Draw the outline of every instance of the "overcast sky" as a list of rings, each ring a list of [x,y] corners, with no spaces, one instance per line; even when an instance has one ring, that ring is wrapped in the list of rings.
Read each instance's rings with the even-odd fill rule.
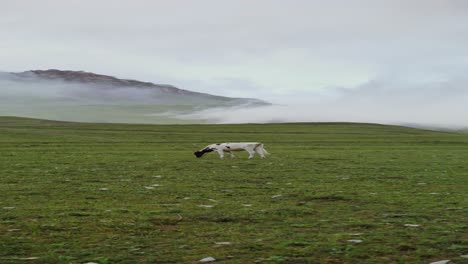
[[[19,71],[51,68],[89,71],[145,81],[173,84],[185,89],[239,97],[257,97],[275,102],[296,101],[305,102],[319,94],[326,94],[349,89],[361,90],[370,83],[389,79],[405,87],[437,84],[464,80],[454,86],[467,90],[464,76],[468,69],[468,0],[330,0],[326,1],[302,0],[173,0],[169,1],[155,0],[66,0],[14,0],[0,0],[0,71]]]

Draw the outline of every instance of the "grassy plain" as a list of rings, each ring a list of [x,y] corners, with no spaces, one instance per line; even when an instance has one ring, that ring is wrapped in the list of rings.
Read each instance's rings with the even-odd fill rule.
[[[221,263],[423,263],[446,259],[459,263],[465,261],[460,256],[467,253],[467,235],[468,135],[420,130],[393,126],[335,123],[310,124],[222,125],[138,125],[70,123],[3,117],[0,121],[0,263],[197,263],[200,259],[211,256]],[[197,160],[191,152],[211,143],[228,141],[261,141],[272,155],[265,159],[247,160],[247,153],[239,153],[237,159],[219,159],[214,153]]]

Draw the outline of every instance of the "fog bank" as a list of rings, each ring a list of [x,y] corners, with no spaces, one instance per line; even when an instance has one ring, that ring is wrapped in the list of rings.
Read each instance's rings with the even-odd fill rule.
[[[280,97],[272,97],[274,105],[256,106],[230,106],[214,107],[221,104],[208,105],[209,101],[199,101],[195,98],[187,97],[178,98],[161,94],[151,89],[138,89],[126,87],[121,88],[80,84],[57,81],[45,81],[38,78],[27,79],[17,78],[13,74],[0,74],[0,115],[14,115],[43,118],[79,121],[160,123],[163,118],[164,122],[219,123],[259,123],[282,122],[360,122],[457,129],[468,128],[468,77],[461,75],[454,75],[444,78],[429,74],[408,78],[400,74],[378,78],[354,87],[336,87],[314,92],[297,91],[285,94]],[[112,106],[112,111],[107,108],[95,108],[99,106]],[[191,107],[179,107],[182,103]]]
[[[460,77],[448,80],[411,82],[385,79],[374,80],[353,88],[333,88],[321,93],[295,94],[296,98],[301,98],[295,102],[292,101],[274,105],[251,108],[220,108],[203,110],[187,115],[182,115],[178,118],[198,120],[202,119],[212,123],[258,123],[281,122],[358,122],[420,126],[439,128],[468,128],[468,122],[468,79]]]

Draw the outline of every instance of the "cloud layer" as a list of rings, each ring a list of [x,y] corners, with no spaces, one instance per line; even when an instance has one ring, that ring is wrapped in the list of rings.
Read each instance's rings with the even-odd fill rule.
[[[468,128],[468,120],[466,116],[468,109],[468,77],[443,81],[436,82],[424,82],[409,84],[405,82],[401,83],[394,80],[375,80],[352,89],[334,89],[326,94],[317,93],[314,95],[310,94],[305,98],[314,98],[307,102],[301,102],[252,108],[223,108],[209,109],[186,115],[179,116],[180,118],[198,120],[205,120],[212,123],[258,123],[281,122],[360,122],[405,125],[438,128],[450,128],[455,129]]]

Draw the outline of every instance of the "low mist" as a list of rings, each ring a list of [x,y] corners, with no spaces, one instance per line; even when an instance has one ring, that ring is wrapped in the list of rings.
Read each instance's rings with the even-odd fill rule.
[[[402,125],[419,127],[456,129],[468,128],[468,93],[467,80],[462,78],[454,78],[456,79],[426,82],[407,82],[387,80],[374,80],[354,88],[333,88],[321,93],[310,94],[312,93],[295,94],[296,101],[283,102],[269,106],[250,108],[237,107],[209,109],[186,115],[179,116],[179,118],[198,120],[204,120],[211,123],[258,123],[281,122],[359,122]]]
[[[37,78],[18,78],[13,74],[0,73],[0,115],[12,115],[74,121],[145,123],[243,123],[318,122],[358,122],[388,124],[444,129],[468,129],[468,78],[464,77],[437,80],[415,81],[403,81],[396,78],[383,78],[374,80],[355,87],[339,87],[324,89],[319,92],[300,92],[290,93],[272,100],[273,105],[214,107],[198,102],[194,99],[185,98],[191,103],[191,107],[181,108],[175,103],[174,98],[158,95],[157,91],[147,89],[110,87],[88,84],[80,84],[45,80]],[[255,90],[252,90],[252,97],[256,97]]]
[[[168,94],[158,89],[134,87],[121,87],[103,84],[94,84],[90,82],[71,82],[45,79],[22,73],[20,74],[0,73],[0,116],[13,116],[65,121],[111,123],[146,123],[155,124],[180,123],[184,122],[169,116],[152,116],[147,114],[158,113],[170,110],[180,112],[191,109],[191,102],[187,96]]]

